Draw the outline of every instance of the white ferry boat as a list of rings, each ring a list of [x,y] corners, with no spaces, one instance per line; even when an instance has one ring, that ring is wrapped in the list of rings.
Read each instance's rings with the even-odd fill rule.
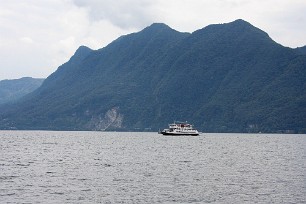
[[[192,136],[198,136],[200,134],[197,130],[193,128],[193,125],[189,124],[186,122],[175,122],[171,124],[169,124],[169,128],[159,132],[160,134],[167,135],[179,136],[183,135]]]

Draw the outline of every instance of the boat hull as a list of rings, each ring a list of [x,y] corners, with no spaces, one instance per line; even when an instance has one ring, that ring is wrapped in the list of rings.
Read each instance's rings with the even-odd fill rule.
[[[198,133],[180,133],[166,132],[162,132],[160,133],[166,136],[197,136],[200,134]]]

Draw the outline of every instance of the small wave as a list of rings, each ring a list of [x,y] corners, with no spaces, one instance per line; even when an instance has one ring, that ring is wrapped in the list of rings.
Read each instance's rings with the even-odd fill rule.
[[[0,180],[11,180],[15,178],[18,178],[20,176],[0,176]]]
[[[31,165],[29,163],[25,164],[19,163],[15,165],[20,166],[22,166],[27,167]]]
[[[180,161],[178,162],[187,163],[191,163],[193,161],[186,160],[182,160],[184,161]]]
[[[17,194],[15,193],[9,193],[5,194],[0,194],[0,196],[12,196]]]
[[[81,191],[87,192],[92,190],[90,189],[84,189],[82,190]]]
[[[45,144],[50,145],[58,145],[58,143],[50,143],[52,142],[48,143],[50,142],[46,142],[41,144],[47,145]]]
[[[66,193],[63,192],[53,192],[49,194],[63,195]]]

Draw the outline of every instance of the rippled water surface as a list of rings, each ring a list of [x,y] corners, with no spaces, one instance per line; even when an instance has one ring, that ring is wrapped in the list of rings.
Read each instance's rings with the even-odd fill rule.
[[[0,203],[306,203],[306,135],[227,134],[204,134],[198,137],[167,137],[153,133],[84,132],[14,131],[0,131]]]

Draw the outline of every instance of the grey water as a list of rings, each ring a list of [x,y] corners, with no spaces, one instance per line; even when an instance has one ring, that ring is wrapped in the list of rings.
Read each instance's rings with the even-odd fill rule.
[[[88,132],[20,131],[0,131],[0,203],[306,203],[306,135],[258,134],[203,134],[197,137],[179,137],[163,136],[156,133]]]

